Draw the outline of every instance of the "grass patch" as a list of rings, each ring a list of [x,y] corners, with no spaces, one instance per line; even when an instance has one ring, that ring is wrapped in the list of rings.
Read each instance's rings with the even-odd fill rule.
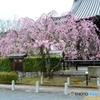
[[[38,81],[40,81],[38,77],[34,77],[36,78],[23,78],[20,82],[20,83],[29,84],[34,84]]]
[[[55,77],[52,79],[45,78],[43,79],[44,81],[44,85],[60,85],[64,86],[64,83],[68,82],[67,81],[67,77]],[[88,86],[86,86],[85,79],[86,78],[70,78],[70,83],[71,81],[70,86],[80,86],[93,87],[97,87],[97,85],[93,83],[91,83],[89,82]],[[20,83],[27,84],[34,84],[38,81],[40,84],[40,77],[35,77],[33,78],[23,78],[20,82]]]
[[[72,78],[71,81],[70,86],[86,86],[85,80],[86,82],[85,78]],[[97,87],[97,84],[96,84],[89,82],[87,87]]]
[[[79,86],[92,87],[97,87],[97,85],[95,84],[88,84],[88,86],[86,86],[85,82],[84,84],[76,83],[71,83],[70,86]]]
[[[71,82],[76,82],[74,83],[80,82],[84,82],[85,80],[85,78],[71,78]]]
[[[82,100],[100,100],[100,96],[88,96],[84,97],[84,99]]]
[[[67,77],[55,77],[52,79],[44,78],[43,81],[44,79],[44,84],[47,85],[65,85],[63,84],[67,82]],[[86,86],[86,83],[82,83],[86,80],[83,78],[70,78],[70,83],[71,81],[70,86]],[[37,81],[40,82],[40,77],[35,77],[33,78],[23,78],[20,82],[20,83],[27,84],[35,84]],[[96,84],[90,84],[89,82],[89,85],[87,87],[89,86],[94,87],[95,86],[96,88]]]
[[[57,84],[58,82],[58,84],[62,83],[62,84],[66,82],[66,78],[62,78],[56,77],[52,79],[44,78],[43,81],[44,79],[44,84]],[[20,83],[29,84],[35,84],[37,81],[40,82],[40,77],[35,77],[33,78],[23,78],[20,82]]]

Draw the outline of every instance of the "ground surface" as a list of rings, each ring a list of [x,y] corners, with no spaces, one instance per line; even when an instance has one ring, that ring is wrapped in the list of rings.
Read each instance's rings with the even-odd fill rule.
[[[31,85],[15,85],[15,89],[13,92],[11,89],[11,85],[8,85],[0,84],[0,100],[100,100],[100,99],[93,99],[89,98],[90,96],[89,97],[76,95],[72,95],[71,92],[78,93],[82,92],[86,92],[90,93],[91,92],[95,92],[99,93],[99,89],[85,88],[68,88],[68,93],[66,96],[64,93],[64,87],[60,87],[42,86],[39,87],[39,93],[36,93],[35,90],[35,86]],[[94,95],[93,98],[95,97]],[[100,98],[99,96],[98,98]]]
[[[61,76],[63,77],[60,76],[58,77],[54,77],[53,79],[43,78],[43,84],[46,85],[55,85],[60,86],[58,85],[63,86],[65,85],[63,84],[67,82],[67,77]],[[86,86],[86,81],[85,77],[70,77],[70,86]],[[40,77],[35,77],[33,78],[24,78],[18,83],[27,84],[35,84],[38,80],[39,84],[40,82],[41,84],[40,79],[41,81]],[[96,78],[95,79],[91,79],[88,84],[88,86],[93,87],[97,87]]]
[[[4,90],[0,90],[0,100],[80,100],[83,98],[81,97],[74,97],[66,96],[63,94],[58,94],[44,93],[38,93],[32,92],[20,91],[16,91]]]

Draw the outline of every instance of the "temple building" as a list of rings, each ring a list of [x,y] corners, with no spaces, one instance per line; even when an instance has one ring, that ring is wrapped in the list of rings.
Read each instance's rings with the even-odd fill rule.
[[[92,16],[100,15],[100,0],[74,0],[72,7],[70,11],[71,12],[79,18],[79,19],[87,17]]]
[[[74,0],[73,4],[70,11],[72,13],[79,19],[85,19],[92,20],[94,23],[94,25],[95,23],[100,30],[100,0]],[[51,18],[54,19],[52,20],[56,22],[63,21],[63,19],[67,17],[69,15],[64,15],[66,16],[55,17]],[[98,34],[100,34],[99,32]]]
[[[72,7],[70,11],[72,13],[79,19],[83,19],[86,18],[87,19],[88,17],[89,20],[93,20],[94,24],[96,24],[99,29],[100,30],[100,0],[74,0]],[[98,34],[100,35],[100,31],[99,30]]]

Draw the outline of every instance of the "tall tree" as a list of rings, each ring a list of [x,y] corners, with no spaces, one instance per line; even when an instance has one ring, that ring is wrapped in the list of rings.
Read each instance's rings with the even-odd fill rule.
[[[100,59],[100,48],[99,43],[100,45],[100,39],[99,39],[97,34],[96,33],[97,28],[93,23],[92,21],[86,20],[85,19],[81,20],[77,20],[74,15],[70,13],[60,19],[60,21],[53,21],[52,13],[47,15],[44,14],[35,22],[32,20],[28,18],[22,18],[15,23],[20,23],[19,27],[16,29],[12,29],[6,34],[0,37],[0,46],[1,44],[0,50],[1,56],[5,56],[10,53],[29,53],[35,49],[35,50],[39,50],[40,53],[42,57],[43,63],[42,72],[46,72],[47,70],[47,74],[50,78],[51,71],[50,62],[50,56],[49,54],[51,45],[52,46],[54,46],[56,50],[61,50],[65,52],[66,54],[66,58],[75,59]]]
[[[40,49],[40,53],[42,57],[43,63],[42,73],[43,72],[47,72],[48,77],[50,74],[50,56],[49,54],[50,48],[53,43],[53,38],[54,40],[53,33],[53,26],[54,28],[53,23],[53,21],[50,16],[48,16],[44,14],[34,23],[34,27],[33,30],[30,30],[28,29],[29,34],[28,32],[28,36],[33,43],[33,47],[38,49],[39,51]]]
[[[83,19],[84,20],[79,20],[75,19],[74,15],[69,13],[66,17],[62,20],[64,21],[56,22],[55,29],[55,35],[58,36],[57,40],[60,45],[57,45],[59,49],[61,49],[66,53],[66,57],[72,59],[100,59],[100,48],[99,43],[100,45],[100,40],[96,32],[97,29],[98,31],[98,29],[95,24],[94,25],[92,21]]]
[[[34,49],[29,45],[32,43],[29,38],[28,36],[28,32],[26,33],[25,34],[25,30],[31,28],[32,30],[32,26],[34,23],[35,22],[27,18],[25,18],[21,19],[23,18],[19,19],[20,20],[16,21],[16,24],[20,23],[19,24],[20,27],[18,27],[15,29],[11,29],[6,32],[6,34],[2,34],[0,38],[1,38],[0,41],[0,46],[1,44],[0,50],[1,56],[6,56],[7,54],[14,53],[29,53],[31,49]],[[29,48],[30,46],[30,50]]]

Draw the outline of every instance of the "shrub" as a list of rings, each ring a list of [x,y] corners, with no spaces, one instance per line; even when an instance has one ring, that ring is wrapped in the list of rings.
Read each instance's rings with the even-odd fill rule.
[[[12,80],[17,81],[18,79],[18,74],[13,72],[6,72],[8,73],[4,72],[6,73],[0,73],[0,83],[11,83]]]
[[[3,71],[6,72],[4,71],[9,72],[11,71],[11,63],[10,58],[6,57],[8,58],[1,58],[0,61],[0,71]]]
[[[27,72],[37,72],[42,70],[42,64],[43,66],[42,58],[40,57],[29,57],[25,59],[24,60],[24,71]],[[7,72],[11,72],[11,59],[7,57],[8,58],[4,58],[0,59],[0,71]],[[50,59],[51,63],[50,61],[51,65],[50,64],[51,68],[51,69],[56,66],[61,58],[62,57],[50,57]],[[61,69],[61,66],[59,66],[59,67],[54,70],[57,70]]]
[[[24,60],[24,71],[27,72],[36,72],[41,71],[42,66],[42,62],[43,63],[41,58],[39,57],[30,57],[25,59]]]
[[[50,64],[51,68],[52,70],[59,62],[61,58],[62,57],[51,57],[50,59],[51,65]],[[63,67],[60,65],[57,67],[56,67],[54,71],[57,71],[61,69]]]
[[[31,57],[24,59],[24,71],[29,72],[36,72],[41,71],[42,67],[43,64],[42,59],[41,57]],[[56,66],[61,58],[62,57],[51,57],[50,59],[51,63],[50,61],[51,65],[50,64],[51,68],[51,69]],[[60,65],[58,68],[55,69],[57,70],[61,69],[61,67]]]

